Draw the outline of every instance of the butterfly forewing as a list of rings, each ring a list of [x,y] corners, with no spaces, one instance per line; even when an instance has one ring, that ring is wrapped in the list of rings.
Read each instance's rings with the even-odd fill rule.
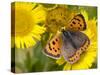
[[[86,51],[86,50],[88,47],[90,43],[89,39],[85,34],[81,32],[77,32],[65,31],[64,33],[63,31],[62,38],[62,43],[63,41],[61,51],[63,52],[61,52],[65,59],[67,61],[71,64],[75,63],[76,62],[80,59],[80,55],[85,51]]]
[[[44,50],[44,53],[48,56],[52,58],[56,59],[60,58],[61,54],[61,50],[60,49],[61,47],[60,34],[56,34],[47,44]]]
[[[82,31],[86,29],[86,23],[84,18],[82,14],[79,14],[73,17],[73,18],[69,23],[66,28],[67,30],[74,31]]]

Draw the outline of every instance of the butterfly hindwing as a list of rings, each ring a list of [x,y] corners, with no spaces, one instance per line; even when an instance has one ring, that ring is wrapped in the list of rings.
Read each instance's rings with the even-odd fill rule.
[[[79,14],[73,17],[73,18],[69,23],[67,27],[68,30],[73,31],[82,31],[86,29],[86,23],[83,15],[81,14]]]
[[[64,59],[70,63],[71,64],[75,63],[76,62],[80,59],[80,55],[85,51],[86,51],[86,50],[90,43],[89,39],[84,33],[80,32],[74,32],[68,31],[64,31],[62,35],[62,43],[63,41],[62,45],[62,49],[61,47],[62,52],[61,52],[64,57]]]
[[[44,50],[44,53],[48,56],[52,58],[57,59],[61,56],[61,52],[60,47],[61,46],[60,39],[60,34],[56,34],[55,37],[52,38],[47,44]]]

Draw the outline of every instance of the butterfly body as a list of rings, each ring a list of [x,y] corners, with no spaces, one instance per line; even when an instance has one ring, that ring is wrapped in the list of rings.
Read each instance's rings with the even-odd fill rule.
[[[86,25],[85,20],[82,14],[79,14],[74,17],[73,18],[69,23],[67,28],[66,29],[62,29],[61,33],[57,33],[51,40],[49,40],[44,50],[44,53],[48,56],[52,58],[57,59],[61,57],[62,56],[63,56],[65,60],[71,64],[73,64],[79,60],[82,53],[86,51],[90,43],[90,41],[87,35],[81,32],[81,31],[86,29]]]

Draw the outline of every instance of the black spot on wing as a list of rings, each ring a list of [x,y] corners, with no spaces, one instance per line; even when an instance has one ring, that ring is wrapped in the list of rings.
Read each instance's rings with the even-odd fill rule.
[[[49,45],[49,49],[52,50],[52,49]]]
[[[49,49],[52,50],[51,45],[50,47],[50,43],[47,45],[49,45]]]
[[[80,22],[80,19],[76,18],[73,18],[76,20]]]
[[[55,40],[58,41],[58,39]]]
[[[80,28],[82,26],[80,23]]]
[[[83,29],[84,31],[86,28],[86,23],[83,15],[81,14],[76,15],[79,16],[83,19],[84,26]]]
[[[57,52],[57,50],[55,48],[55,52]]]
[[[76,24],[74,21],[71,23]]]
[[[81,20],[77,18],[76,17],[76,16],[80,16],[83,20],[84,25],[83,30],[87,29],[86,28],[86,23],[83,15],[81,14],[79,14],[75,16],[74,19],[79,21],[80,23]]]
[[[52,41],[52,44],[55,45],[55,41]]]
[[[52,56],[51,59],[52,57],[59,58],[60,56],[60,54],[55,55],[51,53],[48,52],[47,49],[44,49],[44,52],[48,55],[50,56],[48,57]]]

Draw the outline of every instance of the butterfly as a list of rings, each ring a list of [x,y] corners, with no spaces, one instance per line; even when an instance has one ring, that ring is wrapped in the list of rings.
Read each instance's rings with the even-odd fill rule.
[[[43,49],[43,53],[52,58],[57,59],[59,59],[62,55],[66,61],[71,64],[73,64],[77,62],[80,58],[81,54],[86,51],[89,45],[90,45],[90,41],[87,35],[82,32],[80,32],[86,30],[87,27],[85,26],[87,26],[83,15],[82,14],[78,14],[74,16],[70,21],[67,26],[67,28],[61,30],[61,33],[57,33],[52,39],[48,41],[44,50]]]

